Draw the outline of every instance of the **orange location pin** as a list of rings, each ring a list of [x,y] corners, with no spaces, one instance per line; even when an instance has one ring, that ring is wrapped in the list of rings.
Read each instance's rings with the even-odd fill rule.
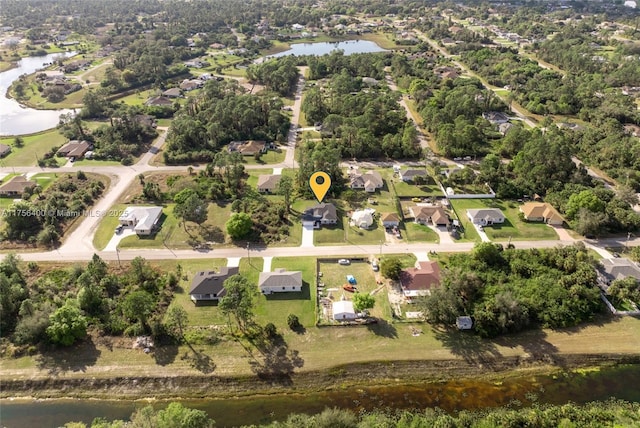
[[[331,179],[329,175],[324,172],[320,171],[313,174],[310,178],[309,183],[312,190],[317,200],[321,203],[328,191],[331,185]]]

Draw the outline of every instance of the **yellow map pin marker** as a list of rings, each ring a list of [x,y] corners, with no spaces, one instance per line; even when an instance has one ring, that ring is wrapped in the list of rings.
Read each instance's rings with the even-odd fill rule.
[[[320,171],[313,174],[310,178],[309,183],[312,190],[317,200],[321,203],[328,191],[331,185],[331,179],[329,175],[324,172]]]

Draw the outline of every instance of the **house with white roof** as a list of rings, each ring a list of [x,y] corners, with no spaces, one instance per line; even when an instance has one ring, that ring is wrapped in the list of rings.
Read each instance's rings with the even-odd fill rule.
[[[333,302],[332,306],[333,318],[334,320],[338,321],[353,320],[357,318],[353,305],[353,302],[348,300],[341,300]]]
[[[504,215],[500,209],[492,208],[485,209],[467,209],[467,216],[472,223],[478,225],[486,226],[487,225],[499,224],[504,223],[505,218]]]
[[[262,294],[268,295],[267,294],[287,292],[300,292],[302,287],[302,271],[288,271],[282,268],[278,268],[271,272],[260,272],[258,285]]]
[[[162,215],[162,207],[154,206],[129,206],[125,210],[119,218],[119,224],[120,224],[126,227],[133,227],[137,235],[150,235],[157,229],[159,221]]]

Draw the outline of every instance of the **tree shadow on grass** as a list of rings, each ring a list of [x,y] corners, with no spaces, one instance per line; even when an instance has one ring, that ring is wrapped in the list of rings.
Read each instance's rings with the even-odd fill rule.
[[[291,376],[296,368],[300,368],[304,366],[304,361],[299,355],[298,350],[290,350],[284,338],[279,334],[268,337],[262,332],[262,328],[255,326],[260,330],[248,337],[251,347],[243,345],[249,354],[250,358],[250,365],[252,370],[259,378],[279,383],[283,385],[292,385],[293,382]]]
[[[179,351],[178,346],[174,345],[163,345],[155,348],[153,353],[153,357],[157,365],[164,366],[170,364],[174,362],[177,356]]]
[[[216,364],[212,361],[211,357],[206,354],[201,350],[197,350],[190,345],[189,346],[190,350],[184,353],[181,357],[181,359],[188,362],[190,366],[204,374],[209,374],[216,370]]]
[[[467,363],[474,364],[480,364],[491,367],[496,359],[502,357],[494,343],[488,339],[484,339],[470,332],[462,332],[455,329],[433,328],[434,337],[442,343],[444,347],[448,348],[451,353],[464,359]]]
[[[376,323],[367,324],[367,329],[371,332],[378,336],[394,339],[398,338],[397,328],[392,324],[383,319],[377,319]]]
[[[96,348],[95,344],[91,338],[88,338],[82,342],[73,346],[65,348],[57,348],[45,349],[36,359],[37,367],[41,370],[46,370],[49,374],[54,376],[70,372],[86,372],[88,367],[95,365],[101,354],[100,350]]]
[[[528,354],[531,359],[555,364],[560,366],[564,366],[564,359],[558,354],[558,350],[556,346],[546,340],[547,333],[540,329],[532,329],[513,335],[505,335],[494,339],[494,343],[504,347],[515,348],[520,347]]]

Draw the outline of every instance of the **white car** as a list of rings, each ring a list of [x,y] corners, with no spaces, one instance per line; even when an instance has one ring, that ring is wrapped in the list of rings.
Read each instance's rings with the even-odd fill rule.
[[[343,265],[350,265],[350,260],[348,259],[339,259],[338,262],[338,264]]]
[[[373,260],[371,264],[372,268],[372,269],[374,272],[378,272],[379,270],[379,266],[376,260]]]

